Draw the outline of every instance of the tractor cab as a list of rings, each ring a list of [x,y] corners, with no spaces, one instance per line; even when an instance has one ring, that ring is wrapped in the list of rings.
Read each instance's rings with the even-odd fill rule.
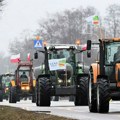
[[[56,85],[61,86],[71,86],[73,83],[74,82],[73,77],[76,73],[76,70],[78,69],[76,69],[78,65],[77,64],[77,46],[73,45],[57,45],[53,47],[52,45],[47,48],[49,53],[48,58],[48,60],[55,59],[65,59],[66,67],[63,71],[63,69],[59,69],[54,71],[50,71],[51,77],[52,75],[52,74],[56,76]],[[62,62],[60,65],[62,66]]]
[[[9,87],[10,81],[14,79],[15,75],[10,73],[6,73],[8,74],[3,74],[2,77],[2,83],[5,87]]]
[[[110,81],[114,83],[114,82],[118,82],[118,77],[120,81],[120,71],[119,73],[120,65],[120,42],[118,41],[112,42],[114,41],[111,42],[106,42],[105,45],[105,67],[106,65],[105,69],[105,73],[108,77],[110,80]]]
[[[30,89],[30,87],[33,83],[33,76],[32,63],[28,62],[20,62],[22,63],[18,63],[18,67],[16,71],[15,72],[16,79],[15,79],[17,86],[18,86],[22,89],[21,90],[29,91]]]

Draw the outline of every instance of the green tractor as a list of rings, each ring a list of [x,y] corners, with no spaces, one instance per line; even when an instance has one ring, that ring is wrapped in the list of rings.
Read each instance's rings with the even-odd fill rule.
[[[44,55],[44,60],[42,64],[39,66],[34,68],[34,74],[36,78],[36,105],[39,106],[50,106],[51,102],[51,97],[54,96],[57,98],[60,96],[64,97],[65,96],[69,96],[71,99],[73,95],[74,97],[74,103],[77,107],[78,106],[88,105],[88,98],[87,94],[88,88],[88,74],[83,73],[83,67],[81,67],[79,59],[78,58],[80,53],[81,55],[83,51],[80,46],[68,44],[60,44],[58,45],[52,45],[44,46],[44,50],[37,50],[33,57],[36,59],[38,59],[38,52],[39,52]],[[57,66],[59,68],[55,68],[56,64],[56,60],[58,62],[59,60],[59,67]],[[61,69],[60,67],[62,67],[64,66],[66,67]]]
[[[4,99],[8,100],[9,92],[9,88],[10,82],[13,78],[14,80],[14,74],[10,73],[6,73],[8,74],[4,74],[0,75],[0,102],[4,101],[2,100]]]

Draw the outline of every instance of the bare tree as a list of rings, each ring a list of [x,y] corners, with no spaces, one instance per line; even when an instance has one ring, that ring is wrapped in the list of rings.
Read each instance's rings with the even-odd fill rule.
[[[51,43],[70,43],[68,44],[74,43],[76,39],[81,39],[84,43],[85,36],[82,35],[83,31],[87,31],[86,27],[86,23],[85,19],[90,16],[95,14],[96,10],[96,9],[92,7],[88,7],[85,9],[84,10],[81,6],[79,9],[65,10],[65,11],[61,13],[57,13],[45,21],[41,23],[40,21],[39,25],[39,29],[37,31],[37,35],[39,35],[43,37],[45,39]]]
[[[120,5],[116,4],[112,4],[114,5],[110,5],[107,9],[107,14],[105,18],[106,23],[105,21],[106,25],[107,24],[106,26],[108,34],[107,36],[112,37],[120,37],[120,23],[119,25],[120,21]]]
[[[88,32],[87,28],[86,27],[87,24],[86,19],[88,17],[95,14],[96,10],[96,9],[92,7],[88,7],[85,9],[84,9],[81,7],[77,9],[67,10],[66,10],[60,13],[57,13],[53,15],[49,16],[49,18],[42,22],[40,21],[39,25],[39,29],[36,31],[35,35],[37,35],[42,36],[44,40],[46,40],[52,44],[60,43],[67,44],[74,44],[76,39],[81,39],[82,44],[83,43],[86,43],[86,41],[88,38],[88,34],[83,34],[83,32]],[[27,35],[25,33],[27,32],[23,32],[22,37],[22,42],[20,42],[20,38],[15,40],[16,41],[11,42],[9,46],[10,53],[14,54],[21,53],[24,59],[28,52],[30,52],[32,56],[35,51],[33,47],[33,39]],[[40,57],[39,62],[37,61],[34,62],[37,63],[41,62],[44,59],[42,55],[40,55]]]
[[[6,0],[0,0],[0,12],[3,10],[4,2]]]

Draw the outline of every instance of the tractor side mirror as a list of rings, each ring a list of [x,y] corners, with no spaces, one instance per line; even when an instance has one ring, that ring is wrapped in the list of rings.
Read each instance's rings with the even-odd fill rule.
[[[38,53],[36,53],[38,52],[34,53],[34,59],[38,59]]]
[[[91,40],[87,40],[87,57],[90,58],[91,56]]]
[[[87,50],[91,50],[91,40],[87,40]]]

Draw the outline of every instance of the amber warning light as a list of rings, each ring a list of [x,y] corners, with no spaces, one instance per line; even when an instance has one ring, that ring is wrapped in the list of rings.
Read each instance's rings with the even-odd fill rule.
[[[76,45],[80,45],[80,40],[78,38],[75,43]]]

